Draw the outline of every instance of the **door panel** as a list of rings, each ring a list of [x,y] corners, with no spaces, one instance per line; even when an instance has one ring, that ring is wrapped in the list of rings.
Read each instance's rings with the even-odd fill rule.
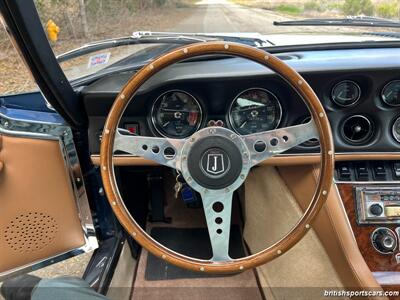
[[[0,113],[0,161],[3,166],[0,173],[0,280],[17,271],[35,269],[71,256],[92,250],[97,247],[94,231],[82,178],[69,128],[61,125],[32,123],[9,119]],[[8,128],[3,128],[6,123]]]

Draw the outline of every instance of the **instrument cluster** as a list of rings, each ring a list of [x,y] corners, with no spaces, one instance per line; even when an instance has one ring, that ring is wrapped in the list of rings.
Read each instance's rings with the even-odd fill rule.
[[[170,90],[160,95],[153,104],[151,111],[151,118],[152,125],[158,134],[165,137],[174,138],[186,138],[203,126],[225,126],[222,120],[203,122],[206,118],[204,115],[205,110],[202,106],[201,102],[194,96],[186,91],[178,90]],[[282,116],[282,106],[277,96],[267,89],[259,88],[252,88],[240,92],[230,103],[227,113],[228,126],[239,134],[243,135],[275,129],[279,126]]]
[[[175,89],[161,93],[151,106],[151,126],[158,135],[171,138],[187,138],[201,128],[212,126],[225,126],[242,135],[272,130],[281,126],[283,113],[281,100],[273,91],[259,87],[253,87],[241,91],[227,102],[221,117],[215,120],[215,115],[208,115],[211,103],[205,104],[204,99],[195,96],[187,91]],[[374,138],[380,129],[371,115],[358,112],[352,113],[354,107],[365,107],[364,100],[368,95],[365,84],[356,79],[345,79],[331,85],[327,100],[335,106],[335,110],[339,112],[343,110],[342,116],[338,127],[340,135],[345,143],[351,145],[363,145],[368,143]],[[382,107],[389,109],[400,107],[400,80],[392,80],[384,84],[376,93],[376,98]],[[393,141],[400,144],[400,114],[390,124],[390,134]],[[300,145],[309,148],[318,147],[318,140],[309,145]]]

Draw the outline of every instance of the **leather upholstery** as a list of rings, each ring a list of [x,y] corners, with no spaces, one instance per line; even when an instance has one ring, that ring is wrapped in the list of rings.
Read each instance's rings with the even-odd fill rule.
[[[381,289],[381,287],[372,274],[367,265],[359,250],[338,192],[334,185],[329,194],[327,201],[314,222],[312,226],[323,244],[344,285],[349,288],[360,288],[365,289],[370,288],[375,289]],[[302,208],[305,209],[308,205],[316,186],[319,170],[317,166],[306,165],[308,166],[294,166],[280,167],[279,171],[282,177]]]

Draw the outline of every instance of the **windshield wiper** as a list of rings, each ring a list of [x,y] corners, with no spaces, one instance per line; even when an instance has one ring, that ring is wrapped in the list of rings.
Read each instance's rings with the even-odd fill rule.
[[[265,38],[263,35],[256,33],[220,33],[190,33],[168,32],[161,32],[141,31],[133,33],[133,36],[144,37],[154,37],[160,39],[168,39],[179,37],[188,37],[194,39],[218,40],[236,42],[258,47],[263,47],[273,45],[273,43]]]
[[[153,36],[138,36],[134,34],[131,36],[123,37],[112,39],[103,40],[85,44],[80,47],[64,53],[59,55],[56,57],[59,63],[67,60],[71,59],[100,50],[122,46],[137,44],[154,44],[158,43],[173,44],[180,44],[184,45],[199,42],[204,42],[208,39],[193,38],[189,36],[179,36],[171,37],[165,36],[161,37]]]
[[[261,47],[274,44],[260,37],[256,38],[244,36],[240,36],[217,34],[184,33],[159,32],[139,31],[140,32],[135,32],[130,36],[104,40],[88,43],[80,47],[57,56],[58,63],[100,50],[121,46],[137,44],[172,44],[185,45],[199,42],[216,41],[216,40],[237,42],[255,46],[257,47]]]
[[[400,22],[393,20],[386,19],[382,18],[371,17],[361,16],[349,16],[344,18],[326,18],[304,19],[300,20],[280,21],[274,21],[273,24],[277,26],[347,26],[370,27],[375,27],[396,28],[400,28]]]

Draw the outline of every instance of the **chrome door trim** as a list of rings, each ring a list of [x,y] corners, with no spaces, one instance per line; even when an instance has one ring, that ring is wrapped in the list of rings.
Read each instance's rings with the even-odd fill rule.
[[[30,138],[35,139],[58,140],[65,165],[69,175],[72,189],[74,194],[85,242],[83,246],[68,251],[33,263],[16,268],[6,272],[0,273],[0,281],[18,274],[30,272],[80,254],[90,252],[98,248],[98,243],[89,205],[83,177],[73,139],[72,131],[58,115],[53,113],[38,112],[16,109],[7,109],[0,106],[0,134],[9,136]],[[39,115],[43,121],[37,121],[32,118],[32,113]]]

